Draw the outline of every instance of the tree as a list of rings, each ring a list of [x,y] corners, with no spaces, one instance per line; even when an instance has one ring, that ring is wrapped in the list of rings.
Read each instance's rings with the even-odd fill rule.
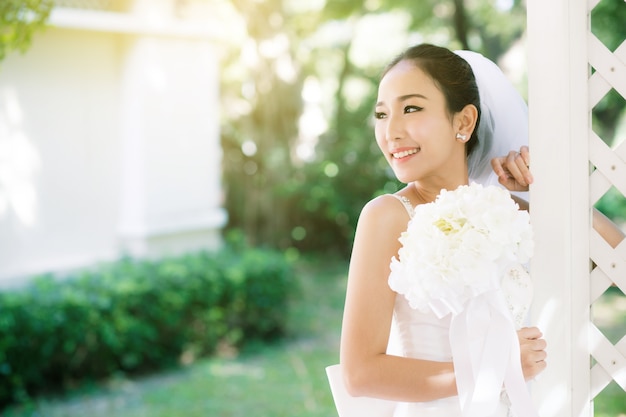
[[[469,48],[496,60],[523,35],[525,28],[525,9],[521,0],[506,2],[491,0],[422,0],[403,0],[303,2],[299,0],[232,0],[232,4],[245,22],[247,40],[231,46],[223,60],[222,74],[224,175],[229,223],[228,228],[240,229],[251,243],[281,248],[296,247],[302,250],[326,250],[345,254],[349,252],[359,212],[365,202],[378,194],[395,191],[399,186],[375,144],[371,122],[379,73],[393,49],[387,46],[393,42],[398,53],[408,43],[428,41],[455,49]],[[302,91],[308,81],[316,84],[323,97],[318,109],[324,113],[326,129],[317,136],[314,154],[305,160],[297,155],[303,128],[298,123],[308,107]],[[363,36],[371,36],[381,41],[382,49],[363,44]],[[378,27],[381,21],[390,20],[399,25]]]
[[[2,0],[0,3],[0,62],[12,51],[17,50],[23,52],[30,46],[33,34],[44,27],[53,6],[53,0]]]

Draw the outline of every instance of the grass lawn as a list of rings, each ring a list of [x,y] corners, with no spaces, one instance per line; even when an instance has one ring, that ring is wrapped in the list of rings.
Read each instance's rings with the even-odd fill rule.
[[[248,346],[243,352],[223,351],[218,357],[200,360],[179,369],[144,378],[114,378],[109,381],[76,391],[63,398],[40,399],[28,406],[8,410],[4,417],[176,417],[180,416],[191,417],[337,417],[326,377],[324,367],[338,362],[339,336],[346,280],[347,263],[319,259],[299,263],[296,273],[301,286],[299,296],[293,301],[289,314],[290,338],[277,344]],[[618,291],[610,291],[594,309],[597,324],[612,339],[623,334],[626,322],[626,298]],[[614,382],[595,401],[596,417],[626,417],[626,394]]]

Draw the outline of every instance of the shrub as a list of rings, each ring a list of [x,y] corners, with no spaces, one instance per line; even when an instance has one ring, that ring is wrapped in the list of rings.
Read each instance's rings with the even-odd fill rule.
[[[251,339],[267,340],[284,335],[287,300],[293,283],[290,265],[280,253],[258,249],[233,250],[227,249],[216,253],[198,253],[156,261],[124,259],[112,264],[59,279],[51,276],[39,277],[23,289],[0,293],[0,409],[11,403],[25,401],[34,395],[86,381],[109,377],[117,372],[134,373],[153,371],[177,364],[185,352],[195,356],[212,354],[221,342],[239,346]]]

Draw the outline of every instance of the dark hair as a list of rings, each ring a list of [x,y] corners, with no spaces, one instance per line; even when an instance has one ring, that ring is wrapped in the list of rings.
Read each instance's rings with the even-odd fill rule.
[[[395,58],[384,70],[381,78],[396,65],[402,61],[410,61],[430,77],[442,92],[445,98],[447,109],[451,115],[460,111],[468,104],[472,104],[477,108],[478,114],[476,126],[470,138],[466,144],[466,155],[469,157],[479,140],[477,134],[481,113],[479,92],[473,72],[469,63],[449,49],[429,44],[421,44],[409,48]]]

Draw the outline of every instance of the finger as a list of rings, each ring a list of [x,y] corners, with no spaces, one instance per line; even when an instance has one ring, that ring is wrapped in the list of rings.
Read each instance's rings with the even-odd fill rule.
[[[512,178],[523,187],[525,187],[528,185],[525,180],[524,176],[520,170],[520,165],[517,161],[519,157],[519,153],[512,151],[507,155],[505,164],[505,168],[509,173]]]
[[[491,158],[491,165],[493,170],[496,175],[500,178],[506,177],[506,175],[503,166],[505,160],[506,159],[501,157]]]
[[[540,373],[547,368],[547,363],[544,361],[538,361],[540,362],[536,362],[533,366],[535,369],[535,375]]]
[[[527,146],[521,146],[519,152],[520,153],[525,162],[526,166],[530,166],[530,158],[529,147]]]
[[[498,179],[498,182],[502,185],[507,189],[512,191],[517,188],[517,184],[515,180],[508,172],[508,171],[504,166],[507,157],[498,157],[492,159],[491,162],[492,168]]]
[[[525,359],[525,363],[529,366],[533,366],[538,363],[543,362],[544,362],[547,357],[547,353],[544,351],[534,351],[527,353]]]
[[[521,328],[518,332],[518,336],[521,338],[528,339],[538,339],[543,336],[543,335],[539,328],[537,327],[523,327],[525,328]]]
[[[533,182],[533,178],[530,172],[529,167],[529,154],[527,148],[525,149],[526,156],[521,152],[517,153],[514,158],[514,162],[521,176],[523,177],[526,184],[530,184]],[[521,151],[525,151],[522,148]]]
[[[540,350],[542,351],[537,351],[537,353],[539,356],[539,361],[545,361],[547,358],[548,354],[546,350],[544,349]]]
[[[547,342],[543,339],[533,339],[531,344],[530,345],[531,349],[535,351],[543,351],[545,355],[545,350],[547,346]]]
[[[540,358],[538,354],[536,358],[532,358],[527,355],[522,361],[522,371],[526,380],[531,379],[535,377],[539,374],[546,369],[547,365],[546,361]]]
[[[530,156],[529,147],[527,146],[522,146],[519,151],[522,157],[525,162],[526,167],[528,170],[526,179],[529,184],[532,184],[534,180],[532,174],[529,169],[530,165]]]
[[[514,163],[518,173],[520,174],[516,178],[520,177],[524,179],[520,181],[517,181],[521,183],[527,185],[531,183],[533,178],[530,173],[529,168],[524,159],[522,155],[519,153],[515,156]]]

